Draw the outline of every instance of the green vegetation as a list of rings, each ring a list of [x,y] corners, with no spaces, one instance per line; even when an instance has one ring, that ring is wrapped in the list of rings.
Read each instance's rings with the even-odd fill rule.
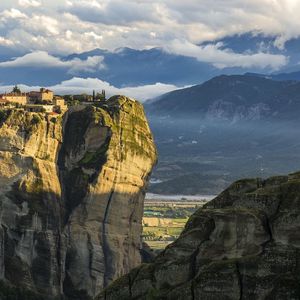
[[[41,117],[40,119],[39,115],[35,114],[32,116],[31,124],[34,125],[36,125],[40,123],[41,121]]]
[[[106,141],[97,151],[93,152],[86,152],[84,157],[81,159],[80,163],[82,166],[89,167],[94,167],[98,165],[102,165],[102,164],[107,158],[107,152],[109,144],[109,136]]]
[[[41,194],[43,191],[43,183],[42,179],[37,177],[35,181],[32,182],[28,181],[24,182],[24,189],[27,193],[34,194]]]
[[[143,240],[147,242],[151,249],[155,251],[164,249],[168,244],[176,239],[180,235],[184,228],[189,218],[200,206],[196,204],[191,206],[191,204],[187,205],[182,201],[178,206],[172,204],[168,204],[158,203],[157,205],[153,205],[149,206],[145,205],[144,212],[144,217],[143,221],[144,225],[143,230]]]
[[[70,95],[69,97],[64,96],[64,100],[66,101],[67,106],[70,106],[68,107],[78,105],[80,104],[80,101],[72,99]]]
[[[175,238],[179,236],[183,229],[188,219],[184,219],[186,220],[182,224],[178,224],[174,222],[173,224],[157,226],[145,226],[143,232],[143,238],[146,240],[160,240],[158,241],[167,240],[175,240]],[[172,222],[172,220],[169,221]]]
[[[98,101],[105,101],[106,100],[106,96],[105,89],[104,91],[103,89],[101,93],[97,93],[95,96],[95,100]]]
[[[44,156],[44,160],[50,160],[50,158],[51,158],[49,153]]]
[[[94,93],[94,95],[87,94],[85,93],[81,94],[69,95],[64,95],[63,97],[66,102],[67,102],[68,106],[77,105],[83,102],[91,102],[94,100],[98,102],[103,101],[107,100],[106,99],[105,91],[103,89],[101,93]]]
[[[57,122],[57,118],[53,117],[50,119],[51,122],[55,124]]]
[[[0,110],[0,123],[4,123],[4,122],[9,126],[16,127],[14,126],[20,127],[21,125],[22,130],[24,130],[26,134],[29,134],[35,130],[37,125],[41,123],[43,119],[44,115],[43,113],[36,113],[24,112],[24,110],[9,109],[7,110]]]
[[[21,90],[19,89],[17,85],[15,86],[14,87],[12,91],[13,93],[17,94],[21,94]]]
[[[8,116],[11,111],[9,110],[0,110],[0,124],[3,124],[6,120]]]
[[[144,217],[150,217],[159,216],[157,217],[176,219],[176,222],[180,222],[180,219],[185,220],[194,213],[196,209],[200,207],[200,205],[190,206],[184,206],[180,205],[180,207],[173,206],[173,207],[167,204],[163,206],[146,206],[144,212]]]
[[[95,160],[97,158],[96,156],[96,152],[86,152],[84,157],[82,158],[80,162],[81,164],[85,164],[92,163],[94,159]]]

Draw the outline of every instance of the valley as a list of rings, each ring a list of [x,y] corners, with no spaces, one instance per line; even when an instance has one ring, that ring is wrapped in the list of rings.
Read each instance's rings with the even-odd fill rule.
[[[178,238],[185,226],[189,218],[194,212],[205,204],[215,196],[199,196],[168,195],[148,194],[147,193],[144,205],[143,226],[143,235],[142,233],[143,242],[146,242],[153,252],[156,254],[163,250],[166,246],[174,241]]]
[[[300,0],[217,1],[64,0],[1,0],[0,6],[0,300],[300,300]]]
[[[293,81],[280,82],[260,77],[246,75],[234,76],[222,76],[216,77],[200,85],[185,89],[179,90],[163,95],[159,98],[145,103],[145,107],[158,149],[159,161],[153,172],[153,180],[150,186],[150,192],[160,194],[216,194],[228,187],[230,183],[240,178],[261,177],[261,178],[298,171],[300,165],[294,162],[300,161],[300,144],[296,138],[300,133],[299,124],[300,86],[299,82]]]

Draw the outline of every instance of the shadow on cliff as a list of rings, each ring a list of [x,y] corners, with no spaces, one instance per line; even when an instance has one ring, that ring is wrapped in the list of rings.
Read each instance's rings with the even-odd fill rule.
[[[1,214],[2,212],[1,227],[2,234],[1,238],[2,252],[1,259],[3,263],[3,268],[0,267],[3,279],[7,280],[9,284],[24,290],[24,295],[26,289],[39,295],[43,295],[45,300],[50,295],[59,295],[62,278],[62,255],[61,251],[62,227],[62,217],[63,211],[60,196],[54,193],[41,192],[37,186],[35,191],[27,192],[20,183],[15,183],[12,190],[7,193],[8,200],[2,199]],[[9,299],[19,299],[18,298],[6,298]],[[14,207],[13,211],[10,210]]]
[[[84,197],[80,199],[80,203],[73,208],[72,212],[68,211],[68,218],[66,218],[64,204],[59,196],[51,193],[25,192],[19,187],[9,193],[9,197],[22,213],[17,213],[14,226],[5,223],[5,217],[2,221],[3,264],[4,262],[3,277],[9,284],[6,290],[10,291],[9,286],[18,287],[25,296],[27,290],[30,295],[52,299],[56,297],[63,297],[74,300],[82,300],[91,299],[98,294],[107,285],[141,263],[141,242],[143,207],[145,192],[145,187],[138,193],[133,194],[114,192],[94,196],[93,200]],[[29,207],[26,214],[23,207]],[[16,299],[23,299],[16,294]]]
[[[155,259],[154,263],[143,264],[113,283],[99,295],[98,300],[131,299],[258,299],[262,297],[266,299],[300,299],[299,277],[300,205],[299,195],[300,191],[300,172],[286,176],[278,176],[265,179],[246,179],[235,182],[218,196],[192,215],[179,238],[171,244]]]
[[[64,294],[70,299],[76,299],[81,300],[96,296],[103,288],[141,263],[142,259],[142,242],[141,240],[142,228],[143,204],[145,193],[144,189],[140,193],[132,194],[113,192],[107,194],[95,195],[92,200],[88,198],[75,208],[69,219],[66,229],[68,230],[68,246],[65,259],[65,279],[63,285]]]

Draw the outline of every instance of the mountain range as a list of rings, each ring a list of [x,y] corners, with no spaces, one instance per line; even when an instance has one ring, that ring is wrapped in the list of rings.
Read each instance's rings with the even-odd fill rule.
[[[153,101],[146,102],[145,106],[147,107],[149,112],[163,116],[201,117],[202,119],[216,121],[229,121],[231,122],[267,119],[286,120],[295,120],[299,118],[300,104],[300,82],[296,81],[276,81],[264,77],[249,75],[230,75],[232,76],[221,75],[210,80],[200,85],[196,85],[191,87],[174,91],[166,94]]]
[[[278,81],[259,76],[247,75],[235,75],[227,76],[223,75],[214,78],[202,84],[168,93],[145,103],[148,118],[158,146],[159,162],[154,174],[157,183],[151,185],[150,190],[157,193],[207,194],[218,193],[231,182],[241,177],[263,177],[272,176],[283,172],[288,173],[299,169],[300,154],[300,145],[297,137],[300,133],[299,123],[300,119],[300,83],[296,81]]]
[[[98,78],[116,87],[149,85],[157,82],[174,85],[180,87],[198,84],[220,74],[243,74],[247,72],[261,74],[277,80],[288,79],[300,79],[300,39],[293,39],[286,42],[284,46],[276,45],[277,37],[268,37],[260,34],[246,33],[246,34],[230,36],[219,40],[201,43],[198,50],[212,55],[209,61],[200,55],[177,52],[162,48],[154,48],[141,50],[128,48],[120,48],[113,51],[98,49],[80,53],[63,56],[52,55],[41,52],[27,53],[22,52],[0,53],[0,79],[1,85],[9,85],[17,83],[29,85],[52,86],[74,77],[87,78]],[[276,67],[263,64],[264,60],[253,64],[247,62],[248,58],[256,59],[259,54],[273,55],[272,58],[279,56],[286,62]],[[230,57],[243,60],[240,66],[232,66],[228,63],[221,65],[213,63],[213,55],[220,56],[220,60]]]

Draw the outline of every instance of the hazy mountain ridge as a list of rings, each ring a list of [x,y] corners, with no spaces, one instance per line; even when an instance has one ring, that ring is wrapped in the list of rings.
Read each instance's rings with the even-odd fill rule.
[[[178,185],[182,188],[182,193],[218,193],[232,181],[242,177],[269,176],[296,171],[299,167],[295,162],[299,161],[300,146],[296,137],[300,132],[299,128],[300,96],[300,84],[296,81],[277,81],[258,76],[248,75],[237,75],[227,76],[223,75],[214,78],[200,85],[168,93],[155,100],[146,102],[145,106],[160,154],[159,163],[153,175],[164,182],[151,185],[149,190],[160,193],[178,193]],[[197,184],[197,179],[201,180],[201,184]],[[192,178],[189,181],[181,178]]]
[[[156,101],[146,102],[145,106],[149,114],[165,116],[184,116],[199,117],[207,119],[233,122],[240,120],[246,121],[276,118],[278,120],[290,120],[291,116],[294,120],[297,116],[293,114],[300,109],[300,83],[296,81],[277,81],[258,76],[248,75],[221,75],[210,80],[202,84],[188,88],[174,91],[162,96]]]

